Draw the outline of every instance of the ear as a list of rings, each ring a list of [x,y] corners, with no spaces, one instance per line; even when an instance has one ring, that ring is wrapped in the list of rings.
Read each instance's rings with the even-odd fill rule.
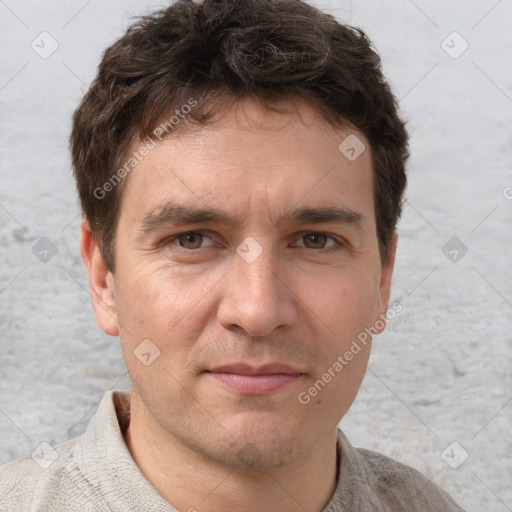
[[[87,269],[88,273],[91,297],[96,319],[99,326],[106,334],[113,336],[119,336],[115,298],[114,281],[112,273],[108,269],[104,261],[95,238],[91,230],[88,222],[84,219],[81,226],[81,241],[80,246],[81,254]]]
[[[378,333],[380,333],[384,331],[386,324],[386,315],[388,308],[390,295],[391,283],[395,260],[398,239],[398,235],[395,231],[389,249],[388,257],[382,266],[381,277],[379,287],[379,295],[377,311],[377,315],[374,322],[375,327]],[[378,325],[382,325],[382,328],[377,328]]]

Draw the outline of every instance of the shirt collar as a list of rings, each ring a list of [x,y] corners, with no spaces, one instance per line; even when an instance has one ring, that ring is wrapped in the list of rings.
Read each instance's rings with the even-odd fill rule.
[[[73,456],[73,464],[77,466],[81,475],[86,481],[76,479],[76,486],[85,486],[84,491],[86,495],[92,493],[95,498],[94,502],[107,501],[112,512],[124,512],[128,510],[142,510],[154,512],[178,512],[156,490],[145,477],[136,464],[125,443],[123,435],[130,421],[130,399],[128,391],[107,391],[104,396],[95,415],[91,420],[84,434],[76,445]],[[365,469],[359,468],[357,453],[342,432],[338,430],[337,446],[338,460],[342,462],[338,472],[338,480],[335,492],[322,512],[339,512],[352,511],[352,498],[364,491],[353,477]]]

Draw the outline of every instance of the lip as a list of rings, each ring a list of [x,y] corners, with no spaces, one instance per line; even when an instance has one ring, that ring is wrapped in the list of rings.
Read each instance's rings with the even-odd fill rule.
[[[279,362],[265,363],[264,365],[256,366],[245,363],[234,363],[212,368],[207,370],[208,372],[217,373],[228,373],[235,374],[256,375],[281,374],[298,374],[302,373],[300,370]]]
[[[303,378],[304,373],[299,370],[282,363],[269,363],[257,367],[244,363],[235,363],[214,368],[207,370],[205,374],[223,386],[238,393],[248,395],[268,395],[279,391]]]

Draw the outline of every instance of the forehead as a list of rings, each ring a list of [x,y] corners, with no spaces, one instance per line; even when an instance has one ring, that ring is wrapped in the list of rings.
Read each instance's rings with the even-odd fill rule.
[[[242,216],[265,211],[270,219],[299,204],[303,206],[341,206],[373,213],[373,179],[369,144],[360,132],[348,128],[336,129],[326,123],[318,111],[306,102],[287,102],[280,105],[281,112],[270,111],[255,100],[244,100],[233,104],[206,125],[191,125],[190,129],[181,130],[156,143],[132,171],[123,187],[121,214],[129,212],[131,216],[140,218],[155,205],[171,201],[194,205],[222,207]],[[138,150],[135,144],[132,151]]]

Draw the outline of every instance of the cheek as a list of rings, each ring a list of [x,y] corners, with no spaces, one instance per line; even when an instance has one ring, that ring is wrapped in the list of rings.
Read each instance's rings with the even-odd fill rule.
[[[323,276],[310,277],[303,288],[310,292],[302,294],[302,300],[334,336],[337,344],[350,340],[372,324],[378,307],[378,281],[374,276],[368,275],[368,270],[363,271],[356,268],[347,268],[327,277]]]
[[[180,346],[192,343],[202,326],[208,305],[209,290],[214,286],[216,280],[203,278],[199,287],[196,281],[172,268],[160,265],[131,266],[129,272],[123,272],[123,277],[116,285],[116,303],[124,341],[127,337],[132,344],[145,338],[153,339],[163,350],[172,340],[173,346],[177,341]]]
[[[134,265],[131,272],[119,273],[124,278],[118,280],[116,302],[120,327],[121,344],[124,357],[133,387],[143,396],[149,399],[144,390],[154,392],[156,382],[163,389],[169,386],[173,388],[175,382],[172,376],[180,375],[187,362],[187,356],[198,337],[202,325],[198,317],[198,308],[194,308],[197,299],[192,291],[179,280],[160,268],[146,267],[142,270]]]

